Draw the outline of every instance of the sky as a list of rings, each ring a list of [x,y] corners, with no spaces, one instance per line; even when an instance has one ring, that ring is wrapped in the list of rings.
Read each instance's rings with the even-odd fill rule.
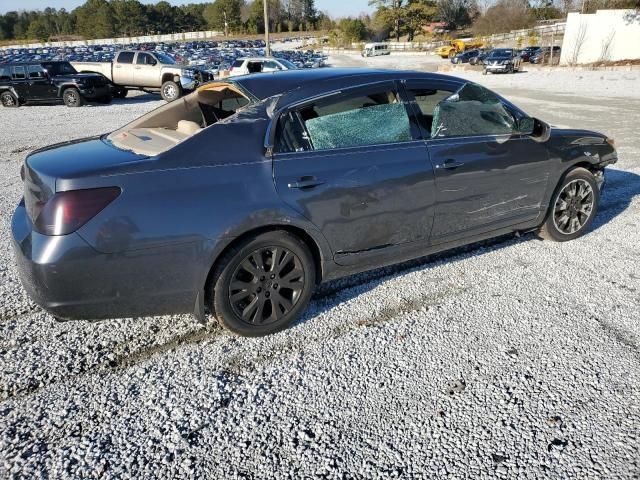
[[[356,16],[364,12],[370,12],[373,10],[368,4],[368,0],[316,0],[316,9],[327,12],[332,16],[336,17],[347,16]],[[47,7],[72,9],[84,3],[84,0],[0,0],[0,13],[4,13],[12,10],[41,10]],[[209,0],[168,0],[170,4],[177,5],[187,3],[202,3]],[[158,0],[154,1],[150,0],[140,0],[144,3],[157,3]]]

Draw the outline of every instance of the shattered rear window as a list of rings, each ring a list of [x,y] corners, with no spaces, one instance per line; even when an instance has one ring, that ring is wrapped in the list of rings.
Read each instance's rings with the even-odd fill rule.
[[[409,120],[404,105],[399,103],[372,106],[323,116],[306,121],[306,127],[314,149],[331,149],[390,143],[406,142],[412,140]]]

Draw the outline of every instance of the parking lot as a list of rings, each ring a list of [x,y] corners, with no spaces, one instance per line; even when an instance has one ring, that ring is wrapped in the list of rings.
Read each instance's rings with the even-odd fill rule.
[[[107,132],[164,103],[147,93],[104,105],[72,109],[57,105],[0,110],[0,453],[0,477],[99,478],[417,478],[630,478],[640,475],[640,219],[640,138],[636,121],[640,115],[639,72],[588,72],[540,72],[484,77],[475,71],[462,74],[500,92],[531,114],[555,124],[601,130],[616,139],[620,160],[609,172],[601,209],[590,234],[569,243],[541,242],[532,235],[508,238],[323,285],[302,320],[282,333],[259,339],[236,338],[212,324],[203,326],[186,316],[58,323],[31,303],[18,282],[10,242],[10,216],[21,195],[20,166],[29,151],[57,142]],[[360,61],[343,57],[333,59],[334,65]],[[410,60],[397,62],[408,69]]]

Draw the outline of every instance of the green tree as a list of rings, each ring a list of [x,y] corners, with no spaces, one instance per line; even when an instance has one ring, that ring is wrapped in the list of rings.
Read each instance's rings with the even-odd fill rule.
[[[246,23],[248,31],[255,33],[264,33],[264,13],[263,0],[253,0],[249,7],[248,19]],[[280,1],[281,0],[268,0],[268,7],[270,31],[277,31],[279,25],[286,23],[286,14]]]
[[[241,18],[241,11],[243,4],[243,0],[216,0],[212,4],[208,4],[203,11],[203,16],[209,28],[214,30],[225,31],[225,14],[229,32],[235,32],[239,31],[242,23]]]
[[[115,31],[117,35],[130,36],[144,34],[146,29],[146,14],[145,7],[137,0],[111,0],[111,7],[113,11],[113,15],[115,22]]]
[[[338,26],[344,43],[348,44],[360,41],[366,38],[367,34],[367,29],[365,23],[360,19],[344,18],[339,21]]]
[[[404,7],[404,22],[408,36],[408,41],[413,41],[416,31],[420,30],[425,25],[435,20],[437,13],[437,7],[435,1],[429,0],[415,0]]]
[[[43,42],[47,41],[49,37],[49,30],[46,23],[45,19],[43,17],[39,17],[31,22],[28,28],[27,33],[27,38],[41,40],[39,41]]]
[[[105,0],[88,0],[83,5],[75,9],[73,13],[76,15],[76,32],[87,38],[109,38],[113,36],[115,23],[112,9],[109,3]]]
[[[405,0],[370,0],[368,4],[377,8],[376,17],[378,21],[383,22],[390,27],[396,38],[396,41],[399,41],[401,36],[401,29],[406,15],[405,4]]]

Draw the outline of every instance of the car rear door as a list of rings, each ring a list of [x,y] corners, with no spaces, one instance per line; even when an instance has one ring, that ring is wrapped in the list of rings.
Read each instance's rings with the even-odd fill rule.
[[[124,51],[119,53],[116,59],[113,63],[113,83],[118,85],[131,86],[135,85],[133,82],[133,64],[135,52],[128,51]]]
[[[514,113],[497,95],[478,85],[469,82],[455,92],[456,86],[445,83],[410,81],[407,85],[408,91],[417,96],[426,90],[441,92],[430,105],[433,109],[431,116],[427,115],[422,123],[435,173],[437,203],[431,240],[433,245],[532,220],[540,214],[544,195],[548,187],[552,165],[546,144],[534,141],[530,136],[517,134]]]
[[[336,263],[353,264],[365,258],[359,254],[415,242],[427,242],[432,226],[434,211],[434,173],[428,158],[428,151],[397,90],[395,82],[382,82],[362,88],[347,90],[303,104],[282,113],[278,120],[273,161],[274,179],[278,193],[287,204],[305,216],[321,230],[332,247]]]

